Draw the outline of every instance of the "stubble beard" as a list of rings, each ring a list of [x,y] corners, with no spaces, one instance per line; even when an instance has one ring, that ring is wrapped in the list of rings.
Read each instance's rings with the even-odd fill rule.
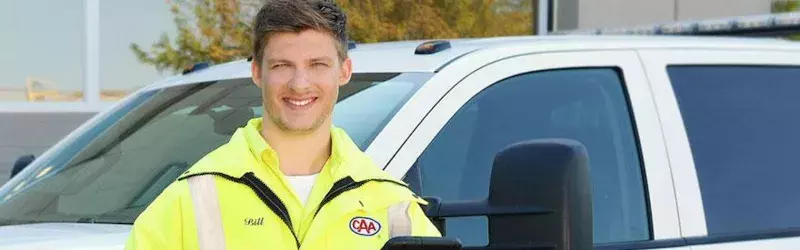
[[[267,110],[267,115],[272,123],[281,131],[288,134],[297,135],[305,135],[310,134],[318,130],[325,122],[331,115],[333,111],[333,104],[326,103],[323,111],[314,121],[309,127],[294,128],[288,125],[287,122],[278,115],[276,114],[280,112],[269,112],[273,110]]]

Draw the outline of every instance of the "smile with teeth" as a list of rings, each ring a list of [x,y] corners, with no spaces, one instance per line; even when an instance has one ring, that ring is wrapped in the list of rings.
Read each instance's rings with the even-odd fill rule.
[[[311,97],[313,98],[299,99],[293,99],[285,98],[284,100],[292,105],[302,107],[307,105],[311,103],[315,100],[316,100],[316,97]]]

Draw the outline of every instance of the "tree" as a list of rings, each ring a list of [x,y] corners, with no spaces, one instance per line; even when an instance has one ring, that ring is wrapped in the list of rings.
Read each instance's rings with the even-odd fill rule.
[[[771,7],[771,11],[774,13],[782,13],[789,12],[800,11],[800,0],[773,0]],[[795,40],[800,41],[800,34],[791,35],[786,37],[791,40]]]
[[[152,65],[159,71],[169,70],[177,73],[188,66],[198,62],[208,61],[214,63],[225,62],[247,57],[250,53],[250,20],[258,3],[258,0],[177,0],[173,1],[167,0],[171,12],[175,15],[174,20],[178,30],[177,36],[173,42],[167,34],[163,34],[158,41],[154,43],[149,53],[142,50],[138,44],[133,44],[129,46],[140,62]],[[186,14],[190,9],[193,15]]]
[[[350,34],[351,38],[359,42],[375,42],[405,40],[454,38],[488,37],[514,35],[525,35],[533,33],[532,10],[532,1],[516,0],[460,0],[456,1],[448,0],[340,0],[339,3],[348,15]]]
[[[771,9],[773,13],[781,13],[788,12],[797,11],[800,6],[800,0],[773,0],[772,4],[771,5]]]
[[[532,1],[527,0],[337,0],[339,4],[348,16],[349,38],[359,43],[366,43],[405,40],[506,36],[532,34],[534,25],[532,18]],[[251,53],[251,39],[250,35],[251,21],[257,11],[261,0],[178,0],[174,2],[167,0],[179,33],[173,42],[165,33],[153,46],[150,52],[145,52],[136,44],[132,44],[131,48],[141,62],[153,66],[160,71],[168,70],[177,72],[194,63],[204,61],[218,63],[247,58]]]

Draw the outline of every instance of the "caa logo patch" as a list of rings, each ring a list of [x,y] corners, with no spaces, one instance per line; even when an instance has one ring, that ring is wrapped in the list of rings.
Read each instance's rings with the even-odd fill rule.
[[[370,218],[364,217],[356,217],[350,220],[349,226],[351,231],[359,235],[366,236],[372,236],[378,233],[381,228],[381,224],[375,220]]]

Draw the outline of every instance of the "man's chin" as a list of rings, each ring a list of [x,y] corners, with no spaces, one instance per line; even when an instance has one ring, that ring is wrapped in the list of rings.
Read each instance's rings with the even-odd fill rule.
[[[298,135],[302,135],[311,134],[317,130],[313,128],[286,128],[288,129],[284,129],[283,131],[288,134]]]
[[[301,119],[290,119],[286,117],[276,116],[269,116],[272,124],[279,130],[284,133],[289,134],[298,134],[296,135],[309,134],[318,131],[325,123],[324,119],[320,118],[312,119],[308,119],[308,117],[295,117]]]
[[[310,134],[317,131],[321,126],[318,124],[299,124],[283,123],[283,126],[278,126],[285,132],[291,134]]]

